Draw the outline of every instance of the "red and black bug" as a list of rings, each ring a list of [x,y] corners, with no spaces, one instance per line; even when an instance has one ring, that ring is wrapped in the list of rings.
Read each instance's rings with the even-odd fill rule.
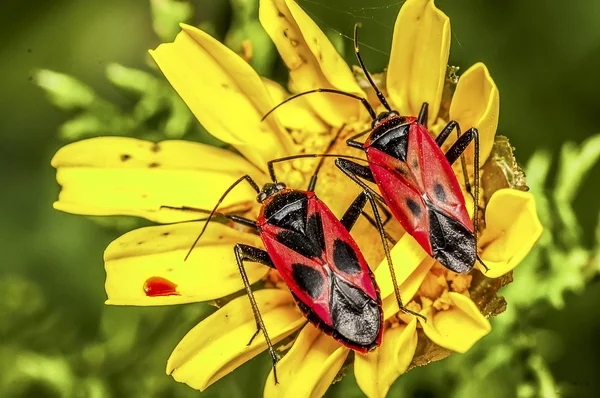
[[[358,49],[358,23],[354,32],[354,47],[357,58],[368,80],[386,111],[377,115],[366,99],[353,94],[331,89],[317,89],[292,96],[272,109],[265,117],[286,102],[303,95],[319,92],[333,93],[347,96],[360,100],[373,119],[371,129],[349,138],[346,145],[365,151],[368,167],[341,157],[335,160],[335,165],[363,189],[372,194],[380,201],[385,203],[407,232],[413,236],[426,252],[450,270],[460,273],[470,272],[478,258],[477,252],[477,235],[479,183],[479,142],[477,128],[471,128],[462,135],[459,124],[451,120],[434,141],[427,129],[427,118],[428,104],[424,103],[418,117],[402,116],[391,108],[367,71]],[[473,195],[474,203],[473,223],[469,217],[459,183],[450,165],[461,157],[466,190]],[[472,194],[463,153],[472,140],[474,144],[474,188]],[[458,136],[457,140],[445,154],[441,150],[442,145],[455,128]],[[377,183],[380,193],[376,193],[364,181]],[[364,143],[358,142],[356,138],[369,133],[369,137]]]
[[[249,342],[262,330],[275,366],[277,358],[255,300],[243,265],[244,261],[258,262],[278,270],[308,320],[321,330],[349,348],[364,353],[380,345],[383,331],[383,314],[381,297],[374,277],[358,247],[349,232],[363,211],[367,201],[372,202],[374,216],[388,259],[391,265],[385,232],[373,196],[365,191],[355,199],[342,218],[338,220],[331,211],[314,193],[318,172],[323,162],[319,164],[306,191],[287,188],[284,183],[277,181],[273,164],[304,156],[300,155],[269,161],[268,167],[272,182],[265,184],[261,190],[250,176],[244,175],[234,182],[223,194],[212,211],[188,255],[201,237],[213,216],[217,215],[256,230],[262,239],[267,251],[243,244],[235,244],[234,252],[246,291],[251,303],[257,324],[257,331]],[[224,199],[235,186],[244,181],[248,183],[256,190],[261,208],[256,221],[236,215],[217,214],[217,209]]]

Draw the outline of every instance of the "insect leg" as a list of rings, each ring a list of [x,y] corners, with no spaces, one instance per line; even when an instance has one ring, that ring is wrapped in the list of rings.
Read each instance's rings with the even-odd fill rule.
[[[350,178],[354,181],[356,177],[357,178],[361,178],[370,182],[375,183],[375,181],[371,171],[368,166],[363,166],[343,158],[339,158],[335,160],[336,166]],[[365,184],[365,188],[378,202],[384,206],[388,206],[387,205],[384,198],[370,187]],[[362,187],[364,185],[358,184]]]
[[[264,335],[273,363],[273,367],[275,383],[278,383],[276,371],[276,363],[279,361],[272,344],[263,321],[250,285],[243,263],[245,261],[259,262],[273,268],[275,268],[267,252],[257,248],[243,244],[235,244],[234,251],[238,266],[245,288],[248,297],[253,311],[257,326],[257,332],[253,335],[248,344],[250,345],[261,329]]]
[[[370,224],[377,228],[376,221],[368,214],[364,211],[364,207],[368,199],[364,192],[358,195],[351,205],[348,208],[340,220],[345,229],[350,232],[353,227],[361,214],[368,220]],[[384,233],[387,240],[394,245],[396,244],[396,240],[390,236],[388,232],[384,230]],[[391,214],[387,210],[386,208],[382,207],[382,210],[388,212],[388,218],[381,224],[384,225],[391,218]]]
[[[260,189],[254,180],[248,175],[244,175],[236,180],[231,186],[226,189],[226,190],[219,199],[217,203],[209,215],[200,233],[194,242],[192,246],[186,255],[183,261],[187,260],[193,249],[205,231],[207,227],[209,222],[212,218],[216,212],[218,208],[225,198],[237,185],[243,181],[245,181],[249,183],[258,194]]]
[[[458,124],[456,121],[452,120],[445,126],[436,138],[435,140],[438,147],[441,147],[448,137],[452,131]]]
[[[347,138],[346,143],[348,146],[362,150],[363,148],[364,143],[363,143],[356,141],[356,139],[366,134],[371,132],[373,130],[370,128],[366,130],[351,136]]]
[[[369,222],[373,227],[377,228],[376,220],[368,214],[367,213],[363,211],[362,214]],[[387,240],[393,245],[397,244],[397,240],[395,239],[384,229],[383,232],[384,233]],[[382,226],[385,226],[386,222],[389,221],[389,217],[388,219],[382,222]],[[382,208],[379,210],[383,210],[386,208]]]
[[[234,222],[245,226],[254,229],[258,229],[255,221],[241,216],[224,214],[225,213],[215,212],[213,216],[213,219],[217,217],[222,217],[230,220]],[[202,213],[206,214],[210,214],[210,211],[202,209],[186,206],[177,207],[171,206],[163,205],[159,207],[173,210],[186,211]],[[205,221],[209,218],[204,218],[197,221]]]
[[[448,137],[454,128],[456,128],[457,134],[457,142],[461,136],[461,131],[460,126],[457,122],[453,120],[448,123],[440,133],[436,139],[436,143],[440,148]],[[464,156],[461,151],[461,163],[466,191],[473,196],[467,170],[466,164],[466,160]],[[451,164],[456,160],[452,161],[448,158],[448,154],[445,155]]]
[[[314,192],[315,188],[317,182],[318,174],[326,158],[327,157],[321,157],[313,175],[311,177],[307,191]],[[328,153],[337,141],[339,137],[345,126],[344,123],[339,129],[329,144],[324,153]]]
[[[335,160],[336,166],[346,174],[349,173],[373,183],[375,183],[375,180],[371,171],[368,166],[361,165],[349,160],[341,158]]]
[[[383,246],[394,288],[395,295],[400,309],[404,312],[420,317],[426,321],[427,319],[422,315],[405,308],[402,302],[398,285],[393,265],[387,240],[385,236],[384,230],[379,212],[377,207],[376,198],[373,194],[372,189],[355,174],[350,170],[343,167],[338,163],[344,159],[337,159],[336,164],[346,175],[363,189],[363,193],[370,202]]]
[[[428,114],[428,103],[424,102],[422,105],[419,115],[417,119],[417,123],[418,123],[426,128],[427,128]]]
[[[464,160],[463,153],[471,142],[472,140],[474,143],[474,176],[473,193],[474,205],[473,218],[475,242],[475,247],[477,248],[478,227],[479,219],[478,215],[479,211],[479,186],[480,182],[479,171],[479,143],[478,130],[475,128],[471,128],[458,138],[458,139],[447,152],[446,155],[447,160],[452,164],[460,157]],[[478,259],[487,271],[488,268],[477,255]],[[466,175],[465,166],[462,167]]]
[[[367,198],[363,191],[362,193],[357,196],[353,202],[348,208],[340,220],[341,223],[347,231],[351,230],[355,224],[363,210],[366,204]]]

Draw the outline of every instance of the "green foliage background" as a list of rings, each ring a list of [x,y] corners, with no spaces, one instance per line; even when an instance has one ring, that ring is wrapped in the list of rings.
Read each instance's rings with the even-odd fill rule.
[[[104,306],[102,250],[112,239],[142,222],[128,218],[89,218],[59,213],[50,207],[59,190],[48,160],[66,142],[96,135],[127,135],[151,139],[182,138],[219,144],[205,133],[148,59],[146,50],[174,37],[179,20],[202,26],[237,51],[243,38],[254,41],[254,67],[261,73],[283,81],[286,72],[257,21],[253,0],[127,1],[118,0],[84,1],[65,0],[22,2],[8,0],[0,5],[0,29],[3,39],[0,49],[0,135],[0,163],[2,179],[0,238],[0,397],[118,397],[259,396],[270,365],[264,354],[201,394],[177,383],[163,373],[166,359],[177,342],[196,322],[212,310],[206,303],[166,308],[120,308]],[[526,169],[546,230],[538,246],[515,272],[515,282],[502,291],[509,303],[509,311],[493,321],[494,330],[468,353],[408,372],[392,387],[390,397],[474,397],[595,396],[600,387],[600,310],[598,241],[600,234],[598,195],[600,143],[598,115],[600,84],[600,2],[545,0],[437,0],[437,5],[451,17],[453,36],[450,63],[463,69],[479,60],[486,62],[501,92],[500,133],[509,137]],[[381,71],[387,63],[394,19],[402,2],[386,0],[298,0],[302,7],[313,17],[354,65],[349,36],[354,22],[362,22],[363,55],[372,71]],[[351,374],[328,390],[328,396],[362,396]]]

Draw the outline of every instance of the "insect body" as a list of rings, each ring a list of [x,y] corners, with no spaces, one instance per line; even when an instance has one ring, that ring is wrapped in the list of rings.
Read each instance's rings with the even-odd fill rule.
[[[244,267],[244,261],[258,262],[278,270],[307,319],[318,328],[349,348],[364,353],[380,345],[383,331],[383,314],[381,297],[375,279],[358,247],[349,232],[360,216],[367,201],[375,205],[375,200],[370,193],[364,192],[355,199],[342,218],[338,220],[331,211],[314,193],[320,163],[306,191],[286,188],[285,184],[277,182],[273,166],[275,162],[284,161],[303,156],[299,155],[270,161],[268,165],[272,181],[260,189],[249,175],[242,176],[227,189],[211,212],[203,229],[190,250],[188,256],[215,214],[256,230],[263,242],[266,250],[243,244],[235,244],[234,251],[237,262],[257,323],[257,331],[249,342],[262,330],[275,366],[277,358],[252,292]],[[256,190],[261,208],[256,221],[235,215],[217,214],[218,207],[233,188],[245,180]],[[374,214],[386,254],[390,258],[381,218],[374,207]],[[199,209],[183,208],[191,211]]]
[[[455,146],[445,156],[437,142],[432,139],[421,118],[399,116],[396,112],[390,111],[382,114],[373,124],[373,130],[364,144],[349,139],[348,144],[363,149],[370,164],[368,168],[345,159],[337,159],[336,164],[345,172],[376,183],[383,198],[396,218],[427,252],[442,264],[453,271],[461,273],[468,272],[473,266],[476,260],[476,237],[473,224],[469,216],[460,187],[451,165],[477,133],[473,128],[460,137]],[[427,106],[423,106],[422,116],[427,110]],[[445,136],[450,132],[455,123],[452,124]]]
[[[335,165],[363,189],[387,205],[395,217],[429,254],[450,270],[460,273],[470,272],[478,258],[477,251],[477,238],[479,179],[479,143],[477,129],[471,128],[462,135],[457,121],[451,121],[434,140],[426,129],[428,105],[424,103],[418,117],[406,117],[391,109],[384,96],[374,83],[363,62],[358,49],[358,23],[354,35],[355,53],[366,76],[382,104],[388,110],[377,115],[366,99],[353,94],[331,89],[317,89],[294,95],[273,108],[265,117],[286,102],[303,95],[319,92],[339,94],[360,100],[373,119],[372,128],[346,140],[348,145],[365,151],[368,167],[343,157],[336,158]],[[451,165],[461,157],[466,190],[471,194],[471,187],[467,174],[463,152],[474,140],[474,209],[472,222],[466,209],[465,200]],[[441,146],[455,128],[459,138],[444,155]],[[376,193],[365,181],[377,184],[380,194]],[[369,137],[363,144],[355,139],[368,133]]]
[[[264,199],[257,223],[260,235],[271,261],[290,289],[308,320],[341,343],[357,351],[365,352],[380,345],[383,327],[383,315],[378,287],[364,258],[348,231],[349,226],[343,225],[313,192],[283,189]]]

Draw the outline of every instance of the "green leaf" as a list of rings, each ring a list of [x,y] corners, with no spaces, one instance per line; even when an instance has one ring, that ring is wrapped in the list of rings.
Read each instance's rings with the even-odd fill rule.
[[[106,68],[106,76],[114,85],[125,90],[141,95],[147,95],[158,90],[158,83],[156,77],[144,71],[138,69],[126,67],[117,63],[109,63]]]
[[[266,76],[270,74],[276,61],[277,55],[274,45],[258,20],[258,2],[251,0],[232,0],[232,20],[230,28],[224,40],[224,44],[244,58],[251,54],[248,61],[260,76]]]
[[[73,141],[77,140],[85,136],[97,136],[105,134],[105,129],[103,123],[94,115],[89,113],[85,113],[71,119],[59,127],[59,137],[64,140]]]
[[[551,153],[546,150],[539,150],[534,153],[529,160],[525,168],[527,177],[527,184],[532,192],[535,196],[538,213],[540,220],[546,229],[553,229],[553,224],[552,211],[550,203],[546,195],[546,185],[552,161]]]
[[[51,103],[60,108],[66,110],[80,109],[89,107],[94,103],[96,96],[94,92],[91,88],[80,81],[68,75],[41,68],[33,73],[35,84],[42,88],[47,95]]]
[[[167,100],[169,104],[171,112],[164,127],[164,132],[167,137],[174,139],[179,139],[183,137],[190,127],[195,122],[195,118],[185,103],[173,90],[169,90]]]
[[[188,2],[171,0],[150,0],[153,23],[152,25],[155,32],[162,41],[172,41],[179,32],[180,30],[179,23],[189,21],[193,14],[192,6]]]
[[[564,144],[561,150],[561,154],[556,184],[556,188],[553,195],[556,203],[559,217],[564,226],[565,232],[562,239],[569,244],[573,245],[580,241],[582,232],[574,211],[572,205],[576,195],[590,170],[597,162],[600,157],[600,135],[596,135],[583,142],[580,147],[570,141]]]

